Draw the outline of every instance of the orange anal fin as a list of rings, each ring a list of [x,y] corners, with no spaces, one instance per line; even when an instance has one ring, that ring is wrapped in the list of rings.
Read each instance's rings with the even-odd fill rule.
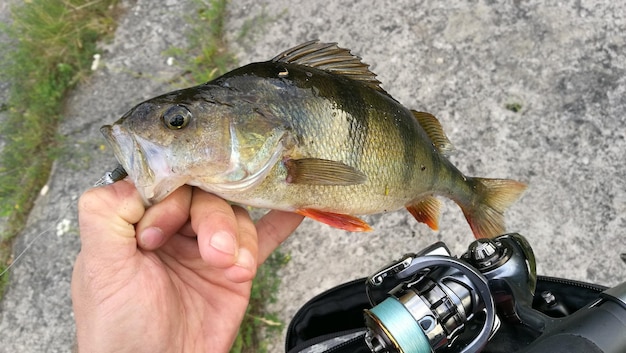
[[[438,230],[438,222],[440,211],[441,203],[438,199],[433,196],[429,196],[405,207],[413,216],[418,222],[424,223],[429,226],[433,230]]]
[[[313,219],[331,226],[337,228],[353,232],[357,232],[372,231],[373,229],[364,221],[357,217],[349,215],[322,211],[311,209],[297,209],[296,213]]]

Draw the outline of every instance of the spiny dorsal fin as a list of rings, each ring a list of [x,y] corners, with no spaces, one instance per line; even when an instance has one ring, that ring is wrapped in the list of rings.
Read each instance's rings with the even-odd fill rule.
[[[370,66],[362,62],[360,57],[351,54],[350,50],[338,47],[336,43],[322,43],[317,40],[313,40],[301,44],[285,51],[279,54],[270,61],[274,62],[291,63],[315,68],[350,78],[364,83],[372,88],[386,93],[380,86],[380,81],[376,80],[376,75],[367,68]]]
[[[414,116],[420,125],[425,131],[433,143],[433,144],[438,151],[443,154],[446,155],[452,152],[454,148],[449,140],[445,134],[441,125],[439,121],[432,115],[428,113],[424,112],[418,112],[411,110]]]

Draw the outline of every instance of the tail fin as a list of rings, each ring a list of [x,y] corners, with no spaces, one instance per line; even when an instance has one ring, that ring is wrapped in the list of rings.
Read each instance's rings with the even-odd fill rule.
[[[473,185],[474,190],[476,191],[475,198],[470,202],[466,204],[459,204],[476,238],[491,238],[505,233],[504,217],[503,212],[518,199],[526,188],[526,184],[512,180],[502,179],[468,178],[468,182]]]

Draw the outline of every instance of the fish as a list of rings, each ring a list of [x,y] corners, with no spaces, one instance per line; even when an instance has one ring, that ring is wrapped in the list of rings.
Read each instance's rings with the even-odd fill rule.
[[[160,202],[183,184],[195,186],[235,203],[256,207],[294,212],[337,228],[355,232],[372,230],[371,226],[358,216],[388,212],[405,208],[419,221],[437,231],[441,204],[439,196],[450,198],[459,205],[476,238],[492,238],[505,232],[504,211],[521,196],[527,185],[516,180],[467,177],[452,164],[448,157],[453,148],[440,123],[432,114],[408,109],[385,91],[368,65],[349,50],[314,39],[284,51],[268,61],[251,63],[233,70],[209,82],[163,94],[138,104],[113,124],[103,126],[101,130],[120,164],[115,170],[120,179],[128,174],[147,206]]]

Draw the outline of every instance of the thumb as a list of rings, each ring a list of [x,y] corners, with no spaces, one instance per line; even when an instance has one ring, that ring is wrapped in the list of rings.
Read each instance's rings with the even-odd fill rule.
[[[81,244],[81,252],[90,259],[103,262],[103,265],[110,265],[133,256],[137,250],[137,243],[135,235],[135,224],[141,219],[145,211],[141,198],[133,185],[125,180],[113,184],[88,190],[80,198],[78,204],[78,213]]]

